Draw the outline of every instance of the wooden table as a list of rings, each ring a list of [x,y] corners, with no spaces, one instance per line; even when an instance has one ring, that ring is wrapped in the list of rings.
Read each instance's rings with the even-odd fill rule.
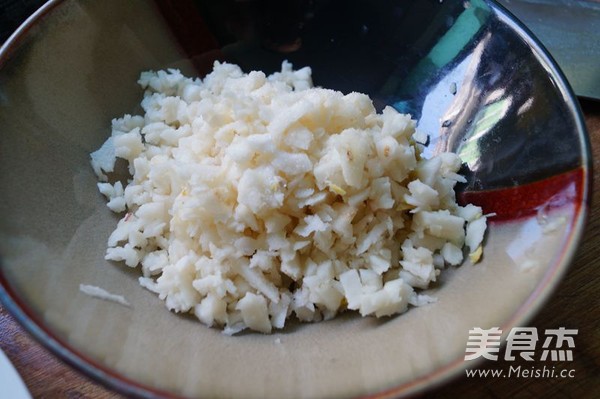
[[[563,379],[535,378],[467,378],[463,376],[422,396],[430,398],[600,398],[600,222],[600,206],[592,209],[586,234],[575,261],[564,280],[541,312],[528,325],[542,331],[547,328],[578,328],[579,332],[575,339],[574,362],[552,363],[558,368],[563,367],[575,370],[575,377]],[[34,397],[39,398],[121,398],[121,396],[102,387],[61,362],[27,335],[0,305],[0,347],[14,363]],[[581,101],[591,139],[595,162],[593,167],[599,172],[600,148],[600,102]],[[531,368],[531,364],[523,361],[508,362],[500,361],[481,364],[479,369],[507,369],[511,366],[521,365],[525,368]],[[600,202],[600,191],[593,191],[593,203]],[[600,171],[594,179],[595,187],[600,186]],[[535,367],[543,367],[537,361]]]

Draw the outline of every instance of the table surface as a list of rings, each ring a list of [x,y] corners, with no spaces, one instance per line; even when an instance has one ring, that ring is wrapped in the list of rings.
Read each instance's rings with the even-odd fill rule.
[[[541,311],[528,325],[541,331],[550,328],[578,328],[579,332],[575,339],[575,349],[572,362],[552,362],[554,367],[575,370],[574,378],[469,378],[462,376],[422,395],[428,398],[600,398],[600,302],[598,298],[600,291],[600,279],[596,270],[600,264],[600,207],[593,207],[585,235],[576,257],[565,278]],[[0,305],[0,347],[12,361],[34,398],[121,398],[121,396],[88,379],[56,358],[27,334]],[[597,163],[600,158],[600,102],[582,100],[581,102],[590,136],[594,158],[594,170],[600,170]],[[483,363],[477,368],[508,370],[510,366],[530,369],[533,364],[522,361],[499,361]],[[600,191],[594,191],[592,202],[598,204]],[[594,186],[598,187],[600,183],[600,172],[594,177]],[[541,368],[545,364],[536,361],[533,366]]]

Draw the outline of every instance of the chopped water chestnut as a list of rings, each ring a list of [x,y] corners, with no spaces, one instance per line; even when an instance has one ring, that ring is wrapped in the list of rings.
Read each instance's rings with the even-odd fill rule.
[[[247,329],[266,333],[282,328],[291,316],[303,321],[324,321],[345,310],[357,311],[360,315],[382,317],[405,312],[409,305],[418,306],[436,301],[414,289],[426,289],[446,265],[461,264],[465,245],[472,261],[480,259],[487,219],[476,205],[459,206],[455,201],[454,185],[465,180],[458,172],[462,163],[456,154],[443,153],[424,160],[419,147],[424,135],[415,131],[416,121],[388,106],[379,114],[368,96],[358,93],[347,94],[313,86],[310,67],[295,70],[285,61],[280,71],[268,76],[258,70],[246,74],[236,65],[215,62],[213,71],[203,79],[185,77],[177,70],[143,72],[138,82],[144,90],[143,114],[113,120],[111,136],[98,151],[91,154],[92,166],[99,178],[98,189],[108,200],[108,208],[117,213],[126,212],[108,239],[107,260],[121,261],[131,267],[141,266],[140,285],[158,294],[171,311],[192,313],[205,325],[223,328],[228,335]],[[108,181],[118,157],[128,162],[131,175],[127,183]]]

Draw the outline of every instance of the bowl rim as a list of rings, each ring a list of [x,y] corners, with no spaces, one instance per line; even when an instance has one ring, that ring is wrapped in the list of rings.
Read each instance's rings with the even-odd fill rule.
[[[581,156],[582,164],[575,170],[580,170],[583,180],[581,202],[577,206],[572,224],[572,229],[565,243],[564,249],[543,275],[530,295],[502,325],[501,329],[516,326],[529,320],[534,316],[554,292],[566,273],[581,243],[588,218],[591,204],[592,182],[592,167],[591,144],[582,112],[575,95],[564,74],[548,51],[526,26],[502,5],[495,0],[483,0],[499,20],[509,26],[532,50],[549,75],[553,77],[557,88],[574,119],[582,151]],[[122,375],[79,351],[46,326],[43,321],[19,296],[11,287],[0,264],[0,302],[17,322],[39,343],[52,353],[78,371],[107,387],[125,395],[146,398],[184,398],[173,393],[143,384]],[[362,397],[369,398],[391,398],[402,397],[428,391],[458,377],[464,366],[464,359],[460,357],[453,361],[413,380]],[[0,71],[13,53],[28,37],[34,27],[60,5],[68,2],[64,0],[48,0],[21,24],[0,47]],[[482,359],[469,363],[473,366],[480,364]]]

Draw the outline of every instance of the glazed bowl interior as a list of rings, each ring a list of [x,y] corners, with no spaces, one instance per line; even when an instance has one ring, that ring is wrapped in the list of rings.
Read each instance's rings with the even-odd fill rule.
[[[222,397],[296,397],[401,396],[438,384],[467,365],[463,359],[469,331],[473,327],[509,329],[531,316],[553,289],[569,263],[581,235],[587,209],[590,156],[585,131],[576,101],[557,67],[525,29],[497,5],[482,0],[381,2],[337,1],[294,2],[294,7],[277,6],[278,2],[256,2],[71,0],[50,2],[3,47],[0,60],[0,299],[31,334],[76,368],[127,394]],[[379,111],[388,104],[419,119],[418,128],[430,135],[425,155],[451,150],[461,155],[468,183],[460,188],[460,199],[480,204],[491,217],[482,263],[449,269],[428,293],[439,301],[384,320],[347,315],[313,325],[293,323],[272,335],[245,333],[231,338],[188,317],[168,312],[161,300],[138,285],[138,271],[104,260],[107,239],[118,221],[98,192],[88,156],[108,138],[111,118],[138,112],[142,93],[136,82],[141,71],[178,67],[186,76],[205,76],[215,60],[234,62],[246,70],[276,71],[286,58],[297,67],[311,66],[316,86],[369,93]],[[79,284],[91,284],[126,297],[130,308],[89,297],[79,291]]]

